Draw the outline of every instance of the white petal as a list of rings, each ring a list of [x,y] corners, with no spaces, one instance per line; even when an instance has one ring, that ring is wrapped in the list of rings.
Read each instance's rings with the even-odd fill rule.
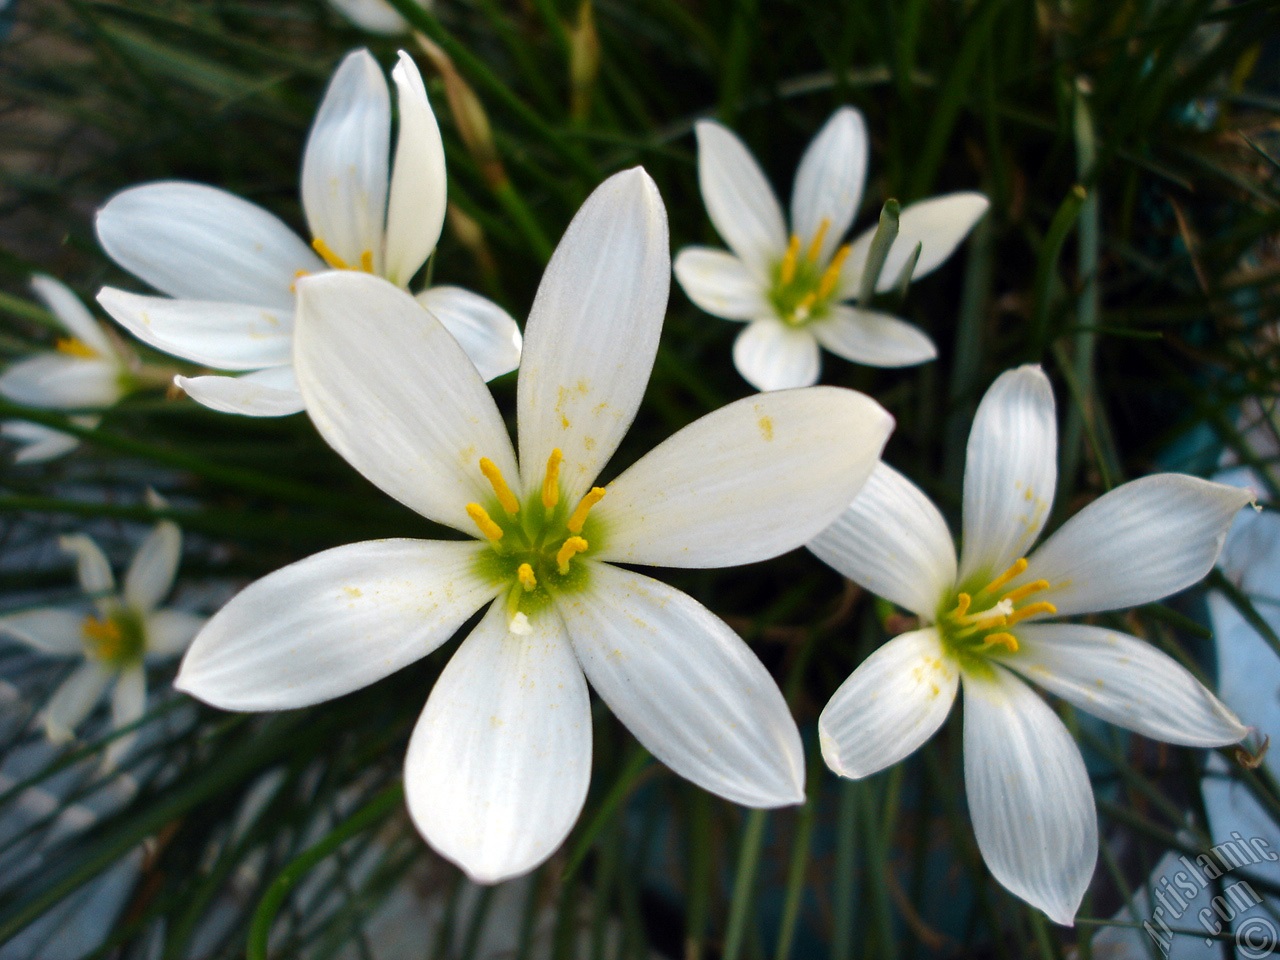
[[[745,321],[776,314],[776,309],[766,300],[765,287],[741,259],[728,252],[704,247],[686,247],[679,252],[674,263],[674,273],[684,292],[695,305],[706,312],[725,319]]]
[[[384,274],[393,284],[406,285],[435,248],[443,226],[446,206],[445,155],[437,123],[418,69],[408,54],[400,50],[398,64],[391,70],[398,97],[398,133],[386,222],[386,258]]]
[[[173,609],[162,609],[151,612],[146,619],[146,655],[159,660],[175,656],[185,651],[197,633],[209,619],[206,617]]]
[[[11,366],[0,375],[0,395],[15,402],[44,409],[72,409],[110,406],[118,401],[124,393],[121,380],[121,368],[114,358],[84,358],[57,352],[51,352],[35,356]]]
[[[952,537],[940,512],[921,490],[894,469],[880,462],[875,466],[865,485],[838,519],[808,544],[808,548],[822,561],[871,592],[913,612],[927,623],[935,620],[938,605],[954,585],[957,565]]]
[[[383,237],[387,202],[391,112],[387,83],[376,61],[367,50],[349,52],[334,73],[311,128],[304,152],[301,181],[302,201],[310,232],[351,268],[358,268],[366,251],[372,258],[373,271],[381,273],[383,260]]]
[[[722,239],[763,281],[767,281],[786,250],[788,237],[780,205],[763,172],[743,142],[727,128],[713,121],[699,121],[695,127],[698,149],[698,169],[701,192],[709,217]]]
[[[274,710],[305,706],[336,697],[368,685],[432,652],[500,588],[479,577],[472,568],[487,545],[472,541],[451,542],[400,539],[364,542],[333,548],[278,570],[250,585],[213,616],[189,648],[174,685],[221,709]]]
[[[259,304],[272,309],[289,310],[293,304],[290,286],[298,273],[324,269],[322,262],[288,226],[266,210],[224,191],[194,183],[166,181],[131,188],[115,195],[97,214],[95,223],[100,245],[116,263],[163,293],[179,298],[206,301]]]
[[[86,662],[75,669],[54,693],[44,711],[44,722],[49,739],[55,742],[64,742],[73,738],[75,728],[89,715],[101,698],[113,674],[95,662]]]
[[[791,201],[792,230],[804,244],[809,244],[825,220],[828,224],[817,260],[821,264],[827,263],[851,225],[861,202],[866,177],[868,150],[867,132],[861,112],[847,106],[838,109],[808,146],[797,169]]]
[[[811,386],[817,382],[820,372],[820,359],[818,343],[813,334],[806,329],[788,327],[774,318],[755,319],[738,334],[733,347],[733,360],[738,372],[758,390],[765,391]]]
[[[347,17],[358,27],[367,32],[391,36],[407,32],[410,28],[406,21],[384,0],[329,0],[330,5],[337,9]],[[424,7],[427,0],[422,0]]]
[[[110,339],[79,298],[65,285],[48,275],[38,274],[31,277],[31,285],[34,292],[70,335],[103,356],[112,357],[117,353]]]
[[[589,196],[567,228],[544,273],[526,325],[524,350],[518,382],[518,424],[521,476],[527,491],[541,484],[549,454],[558,447],[564,456],[560,491],[572,502],[583,494],[615,450],[635,416],[650,375],[668,297],[670,269],[666,212],[656,186],[640,167],[610,177]]]
[[[579,593],[555,598],[578,657],[593,687],[640,743],[676,773],[733,802],[755,807],[776,807],[804,801],[804,756],[796,725],[772,677],[746,644],[721,620],[684,593],[652,579],[606,564],[591,563],[589,585]]]
[[[117,677],[111,700],[113,730],[120,730],[137,722],[146,712],[146,680],[144,668],[139,664],[122,670]],[[102,762],[105,769],[113,769],[130,750],[137,737],[137,730],[115,739],[106,747]]]
[[[1155,739],[1183,745],[1205,747],[1223,746],[1241,740],[1248,731],[1234,714],[1180,664],[1145,641],[1118,632],[1085,625],[1047,624],[1022,626],[1016,630],[1020,648],[1016,655],[1005,658],[1007,665],[1076,706],[1103,719]]]
[[[98,301],[106,312],[138,339],[162,351],[198,363],[223,370],[253,370],[290,363],[292,347],[293,310],[237,303],[196,301],[137,295],[105,286],[98,294]]]
[[[308,278],[299,283],[295,361],[300,386],[310,415],[322,436],[352,465],[385,492],[421,514],[474,535],[475,526],[464,510],[468,502],[491,503],[494,494],[477,466],[483,456],[493,461],[511,483],[516,475],[515,459],[502,417],[478,372],[454,338],[412,296],[375,277],[343,270]]]
[[[459,344],[476,367],[484,380],[488,381],[516,369],[520,363],[522,336],[514,319],[497,304],[473,292],[454,286],[439,286],[426,289],[415,298],[434,315]]]
[[[38,608],[0,617],[0,635],[7,635],[41,652],[58,656],[83,654],[85,649],[82,627],[85,617],[84,612],[67,609],[49,608]]]
[[[458,865],[476,882],[493,883],[528,872],[549,857],[561,844],[577,819],[587,792],[592,756],[591,717],[586,683],[557,613],[548,609],[530,622],[530,634],[509,634],[504,606],[497,603],[458,649],[438,679],[410,742],[405,765],[406,800],[415,825],[438,852]]]
[[[826,349],[852,362],[879,367],[891,368],[915,365],[935,359],[938,354],[931,338],[917,327],[891,315],[834,303],[829,309],[827,316],[813,322],[810,328],[817,339]]]
[[[990,203],[982,194],[961,192],[928,199],[911,204],[901,210],[898,234],[887,256],[876,285],[877,292],[886,292],[894,287],[907,261],[919,243],[921,252],[912,274],[913,280],[925,276],[946,261],[985,213]],[[837,295],[838,299],[850,299],[858,294],[863,271],[875,231],[873,227],[857,237],[842,269]]]
[[[1047,579],[1051,589],[1036,596],[1053,603],[1061,615],[1118,609],[1154,601],[1192,585],[1207,574],[1218,557],[1229,528],[1239,510],[1254,499],[1250,491],[1180,474],[1160,474],[1133,480],[1099,498],[1062,526],[1031,558],[1023,580]]]
[[[605,538],[592,558],[677,567],[718,567],[760,561],[800,546],[826,527],[854,497],[874,468],[894,420],[879,404],[860,393],[832,386],[749,396],[706,415],[659,445],[608,486],[606,495],[592,513]]]
[[[950,712],[959,684],[959,670],[944,651],[936,628],[928,628],[899,635],[873,652],[838,689],[819,716],[819,734],[822,753],[828,767],[842,776],[857,779],[873,774],[909,756],[936,732]]]
[[[1080,752],[1060,719],[1036,693],[1002,667],[992,666],[990,676],[980,678],[964,674],[964,759],[967,799],[979,848],[994,877],[1011,892],[1045,912],[1056,924],[1073,925],[1076,912],[1092,877],[1098,850],[1096,814],[1091,786]]]
[[[140,546],[131,563],[125,577],[123,594],[125,602],[138,612],[145,613],[155,608],[171,589],[180,559],[182,544],[182,533],[175,523],[166,520],[158,522]]]
[[[78,579],[82,589],[88,596],[97,596],[112,591],[115,585],[110,566],[104,554],[98,546],[89,536],[82,534],[60,536],[59,543],[61,549],[76,558]]]
[[[293,368],[289,366],[268,368],[237,376],[210,375],[195,377],[175,376],[174,383],[198,403],[219,412],[260,417],[276,417],[294,414],[302,411],[304,406]]]
[[[0,434],[19,445],[14,454],[14,463],[34,463],[46,461],[65,455],[81,444],[79,438],[41,425],[18,420],[0,422]],[[76,420],[91,419],[86,425],[94,428],[99,420],[95,418],[72,418]]]
[[[1057,437],[1054,398],[1048,379],[1037,365],[1026,365],[1004,373],[991,386],[979,405],[968,441],[964,485],[962,546],[959,577],[961,583],[977,590],[1028,553],[1042,529],[1053,503],[1056,480]],[[971,577],[984,582],[969,585]]]

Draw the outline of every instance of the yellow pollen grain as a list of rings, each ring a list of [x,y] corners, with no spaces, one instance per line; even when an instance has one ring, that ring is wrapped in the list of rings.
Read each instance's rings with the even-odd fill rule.
[[[555,507],[559,499],[558,480],[563,456],[560,448],[554,448],[549,456],[541,495],[542,503],[547,510]]]
[[[492,486],[501,505],[506,513],[513,516],[519,512],[519,503],[507,484],[499,468],[489,458],[480,458],[479,463],[479,469]]]
[[[811,262],[816,262],[826,235],[831,223],[830,218],[824,217],[820,223],[807,250],[806,259]]]
[[[819,298],[824,299],[831,295],[839,279],[842,267],[851,250],[851,244],[845,244],[837,250],[830,264],[821,278],[817,294]]]
[[[82,341],[73,337],[64,337],[58,339],[55,344],[55,348],[58,352],[87,359],[96,357],[98,353]]]
[[[599,487],[593,487],[584,496],[567,522],[567,529],[574,534],[579,534],[582,530],[586,519],[592,507],[604,497],[606,492],[605,488]]]
[[[496,542],[502,539],[504,532],[500,526],[493,521],[483,507],[476,503],[469,503],[465,508],[467,513],[479,529],[483,536],[491,541]]]
[[[528,562],[519,565],[517,572],[517,579],[526,592],[530,592],[537,588],[537,581],[531,565]]]
[[[981,592],[991,593],[997,590],[1010,580],[1024,572],[1027,568],[1028,564],[1026,558],[1019,558],[1012,566],[985,587]]]
[[[311,243],[313,248],[330,267],[343,270],[350,269],[349,265],[332,250],[322,238],[316,236]]]
[[[783,286],[789,285],[794,280],[799,252],[800,244],[800,239],[798,235],[792,234],[789,240],[788,246],[781,263],[779,274],[779,283]]]
[[[958,619],[965,616],[971,604],[971,596],[966,593],[960,593],[957,597],[957,605],[953,614]]]
[[[364,272],[369,273],[373,273],[373,254],[371,250],[363,250],[360,256],[360,269]]]
[[[1057,612],[1055,607],[1052,603],[1046,602],[1038,602],[1029,605],[1013,613],[1008,619],[1007,625],[1011,626],[1031,616],[1042,613],[1053,614]]]
[[[568,573],[570,560],[576,554],[586,551],[589,545],[587,541],[578,535],[567,538],[555,557],[559,572],[563,575]]]
[[[1042,579],[1031,582],[1004,595],[1002,599],[1007,600],[1015,604],[1029,596],[1035,593],[1048,589],[1050,585],[1047,580]]]
[[[1005,632],[1000,632],[991,634],[985,638],[983,642],[988,645],[1001,645],[1007,648],[1009,652],[1015,653],[1019,650],[1019,645],[1016,639],[1012,634]]]

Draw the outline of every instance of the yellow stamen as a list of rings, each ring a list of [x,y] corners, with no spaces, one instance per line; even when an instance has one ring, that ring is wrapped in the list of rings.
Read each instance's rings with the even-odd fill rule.
[[[483,536],[491,541],[496,542],[502,539],[504,532],[500,526],[493,521],[483,507],[476,503],[466,504],[466,512],[479,529]]]
[[[798,320],[806,319],[817,300],[818,295],[817,292],[811,291],[799,301],[793,311],[793,316]]]
[[[519,503],[507,484],[499,468],[489,458],[481,458],[479,462],[479,469],[492,486],[502,507],[508,515],[516,515],[519,510]]]
[[[350,269],[349,265],[332,250],[322,238],[316,236],[311,243],[313,248],[330,267],[343,270]]]
[[[517,579],[526,592],[530,592],[537,588],[537,581],[531,565],[527,562],[522,564],[518,567],[517,574]]]
[[[1035,593],[1048,589],[1050,585],[1047,580],[1041,579],[1027,584],[1004,595],[1003,599],[1016,603]]]
[[[112,619],[101,620],[89,615],[82,623],[82,631],[87,639],[91,642],[95,652],[99,657],[109,660],[119,655],[123,645],[123,636],[119,625]]]
[[[1007,648],[1010,653],[1015,653],[1019,650],[1019,645],[1016,639],[1012,634],[1005,632],[989,634],[983,641],[985,645],[1001,645]]]
[[[563,575],[568,573],[570,560],[576,554],[588,550],[588,542],[580,536],[572,536],[567,539],[561,547],[556,556],[559,573]]]
[[[800,244],[800,239],[798,235],[792,234],[789,241],[787,250],[780,265],[779,282],[782,287],[790,284],[795,276]]]
[[[1026,558],[1019,558],[1014,564],[998,577],[983,588],[982,592],[991,593],[996,591],[1006,583],[1022,573],[1027,569],[1028,564]]]
[[[560,448],[554,448],[548,459],[541,497],[544,507],[549,510],[555,507],[559,500],[558,479],[563,456]]]
[[[1055,607],[1052,603],[1046,602],[1038,602],[1029,605],[1018,610],[1009,617],[1006,625],[1011,626],[1031,616],[1042,613],[1053,614],[1057,612]]]
[[[373,273],[373,253],[369,250],[365,250],[361,252],[360,261],[360,269],[364,272],[369,273]]]
[[[1011,624],[1012,618],[1002,614],[992,617],[980,620],[973,624],[973,631],[978,632],[998,627],[1006,626]]]
[[[822,244],[831,222],[829,218],[824,217],[819,225],[809,246],[806,256],[807,260],[815,263],[821,250]]]
[[[72,337],[64,337],[58,339],[55,344],[55,349],[62,353],[83,358],[93,358],[97,356],[97,352],[79,339]]]
[[[967,612],[971,604],[971,596],[966,593],[960,593],[957,597],[957,605],[953,615],[958,619],[963,618]]]
[[[838,282],[843,264],[851,249],[851,244],[846,244],[838,249],[829,265],[821,278],[817,293],[818,299],[825,299],[832,294]]]
[[[569,519],[567,525],[568,530],[574,534],[581,533],[590,509],[605,496],[606,490],[600,487],[593,487],[582,499]]]

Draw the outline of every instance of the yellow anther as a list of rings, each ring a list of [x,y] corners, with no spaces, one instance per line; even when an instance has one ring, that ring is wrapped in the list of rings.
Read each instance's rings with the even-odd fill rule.
[[[1053,614],[1057,612],[1056,607],[1052,603],[1046,602],[1038,602],[1029,605],[1018,610],[1009,617],[1006,625],[1011,626],[1034,615],[1042,613]]]
[[[972,625],[975,632],[1011,625],[1012,618],[1002,614],[977,621]]]
[[[528,562],[519,565],[517,572],[517,579],[526,592],[530,592],[537,588],[537,581],[532,567]]]
[[[350,269],[349,265],[332,250],[323,239],[316,237],[311,244],[313,248],[330,267],[343,270]]]
[[[1029,583],[1005,594],[1003,599],[1016,603],[1035,593],[1048,589],[1050,585],[1047,580],[1041,579]]]
[[[519,503],[507,484],[499,468],[489,458],[481,458],[479,462],[479,469],[492,486],[499,501],[505,512],[509,515],[516,515],[519,510]]]
[[[558,479],[563,456],[560,448],[554,448],[548,459],[541,497],[544,507],[549,510],[555,507],[559,500]]]
[[[373,254],[371,250],[363,250],[360,256],[360,269],[364,272],[369,273],[373,273]]]
[[[567,522],[567,528],[572,534],[577,534],[582,531],[585,521],[592,507],[604,497],[606,492],[605,488],[599,487],[593,487],[582,499]]]
[[[810,243],[806,256],[807,260],[811,262],[816,262],[822,246],[823,241],[831,223],[830,218],[824,217],[820,223]]]
[[[971,604],[971,596],[966,593],[960,593],[957,597],[957,605],[953,615],[958,619],[963,618],[966,614]]]
[[[800,245],[800,239],[798,235],[792,234],[789,240],[788,247],[780,265],[779,276],[779,282],[781,286],[787,286],[792,282],[795,276]]]
[[[844,261],[848,256],[851,250],[851,244],[845,244],[837,250],[831,262],[824,273],[820,281],[817,293],[818,298],[824,300],[833,293],[838,282]]]
[[[570,560],[575,555],[588,549],[588,542],[580,536],[573,536],[566,539],[555,557],[559,572],[563,575],[568,573]]]
[[[1010,653],[1014,653],[1018,651],[1019,645],[1016,639],[1012,634],[1005,632],[999,632],[991,634],[984,638],[983,643],[989,646],[998,645],[1004,646]]]
[[[502,539],[504,532],[502,528],[492,520],[483,507],[476,503],[466,504],[466,512],[476,525],[484,537],[491,541],[496,542]]]
[[[55,349],[62,353],[83,358],[93,358],[97,356],[97,352],[82,341],[73,337],[64,337],[58,339],[55,344]]]
[[[983,588],[982,592],[987,593],[991,593],[996,591],[1006,583],[1022,573],[1027,569],[1028,563],[1025,558],[1019,558],[1014,564],[998,577]]]
[[[101,620],[89,615],[82,623],[82,632],[92,645],[95,653],[102,659],[110,660],[119,656],[123,648],[123,636],[120,626],[113,620],[109,619]]]

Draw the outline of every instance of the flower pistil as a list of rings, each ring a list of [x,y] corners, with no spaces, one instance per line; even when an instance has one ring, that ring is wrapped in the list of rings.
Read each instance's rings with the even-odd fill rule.
[[[954,605],[944,604],[944,611],[939,614],[938,625],[944,644],[955,654],[966,659],[984,656],[995,647],[1003,647],[1008,653],[1016,653],[1019,648],[1017,638],[1006,629],[1034,615],[1056,613],[1056,608],[1051,602],[1039,601],[1019,606],[1025,599],[1050,588],[1048,580],[1036,580],[1007,591],[1000,592],[1007,584],[1026,571],[1028,563],[1026,558],[1020,558],[1005,571],[975,593],[960,592],[955,596]],[[970,613],[976,597],[980,603],[980,610]]]

